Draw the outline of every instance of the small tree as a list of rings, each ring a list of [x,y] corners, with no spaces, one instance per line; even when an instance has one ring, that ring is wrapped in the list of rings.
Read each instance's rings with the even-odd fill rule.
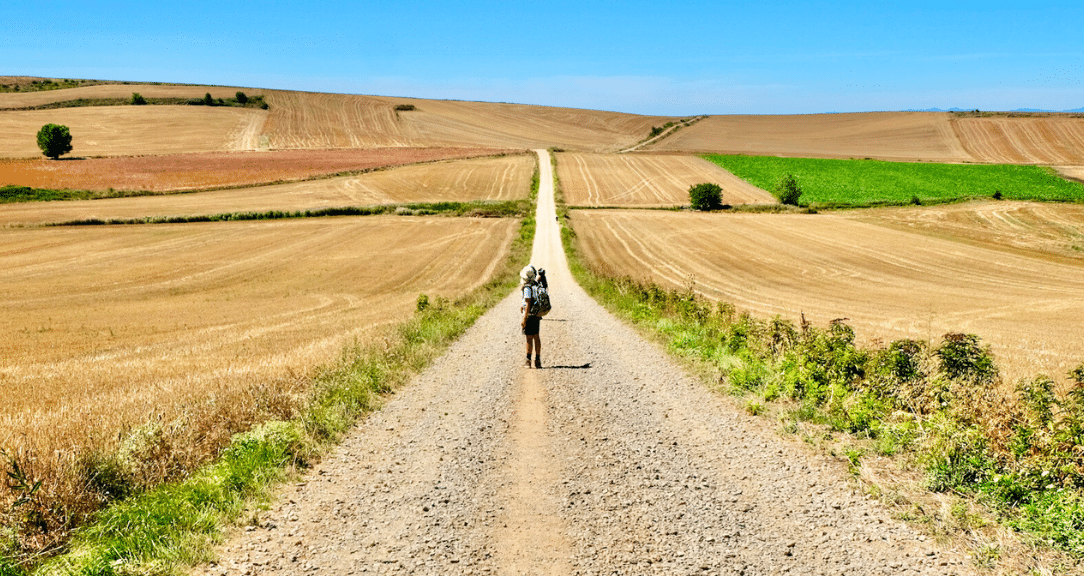
[[[50,123],[43,126],[37,134],[37,142],[44,155],[53,159],[57,159],[61,155],[71,151],[72,149],[72,137],[67,126],[59,125]]]
[[[141,94],[137,92],[133,92],[130,100],[130,104],[135,105],[143,105],[147,104],[146,100]]]
[[[241,91],[237,91],[235,96],[238,103],[244,106],[248,102],[248,98],[246,94]]]
[[[722,189],[718,184],[710,183],[700,183],[690,187],[689,192],[689,196],[692,208],[696,210],[704,211],[717,209],[722,206]]]
[[[216,103],[212,97],[209,93],[205,93],[204,100],[204,105],[211,106],[212,106]]]
[[[778,195],[781,203],[791,205],[797,206],[799,198],[803,193],[797,179],[793,174],[785,174],[781,180],[778,189]]]

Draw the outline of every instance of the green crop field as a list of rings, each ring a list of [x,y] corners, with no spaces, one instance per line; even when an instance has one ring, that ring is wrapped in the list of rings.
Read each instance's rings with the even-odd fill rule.
[[[860,206],[912,203],[915,198],[922,203],[941,203],[973,198],[990,198],[999,192],[1004,199],[1068,202],[1084,202],[1084,185],[1063,179],[1047,168],[1036,166],[922,163],[869,160],[842,160],[711,154],[704,157],[756,186],[774,192],[783,176],[788,173],[796,175],[802,189],[801,204]]]

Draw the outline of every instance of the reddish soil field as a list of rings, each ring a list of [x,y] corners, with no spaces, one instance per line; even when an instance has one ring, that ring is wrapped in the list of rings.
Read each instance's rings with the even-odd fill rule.
[[[438,160],[468,158],[498,154],[507,151],[488,148],[386,148],[380,149],[302,150],[282,150],[259,152],[219,152],[158,156],[73,159],[54,161],[46,159],[0,159],[0,185],[17,185],[51,189],[103,190],[110,188],[121,190],[143,190],[161,192],[301,180],[325,174],[403,165]]]

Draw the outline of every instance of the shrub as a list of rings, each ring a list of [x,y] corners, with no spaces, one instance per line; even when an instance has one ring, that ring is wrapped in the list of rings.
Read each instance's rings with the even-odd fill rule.
[[[940,370],[947,378],[965,380],[977,384],[991,384],[997,376],[998,372],[988,348],[980,345],[978,336],[972,334],[950,333],[944,336],[942,345],[937,349],[936,354],[940,361]]]
[[[701,183],[690,186],[689,195],[692,209],[704,211],[719,209],[722,205],[722,189],[718,184],[710,183]]]
[[[45,156],[56,159],[61,155],[71,151],[72,149],[72,137],[67,126],[59,125],[50,123],[43,126],[37,134],[37,143]]]
[[[411,111],[416,110],[415,105],[411,104],[400,104],[395,106],[395,111]]]
[[[209,93],[205,93],[205,95],[203,99],[203,104],[208,106],[212,106],[216,103],[212,97]]]
[[[244,106],[249,100],[246,94],[241,91],[237,91],[235,97],[238,103]]]
[[[133,92],[131,97],[129,103],[133,105],[146,105],[147,103],[146,99],[138,92]]]
[[[782,178],[778,187],[778,195],[780,202],[784,204],[797,206],[799,198],[802,192],[796,176],[788,173]]]

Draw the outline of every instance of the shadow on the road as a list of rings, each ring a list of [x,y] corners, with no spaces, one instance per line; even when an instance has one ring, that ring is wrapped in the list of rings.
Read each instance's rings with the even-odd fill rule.
[[[567,366],[563,365],[547,366],[542,369],[591,369],[591,363],[586,363],[578,366]]]

